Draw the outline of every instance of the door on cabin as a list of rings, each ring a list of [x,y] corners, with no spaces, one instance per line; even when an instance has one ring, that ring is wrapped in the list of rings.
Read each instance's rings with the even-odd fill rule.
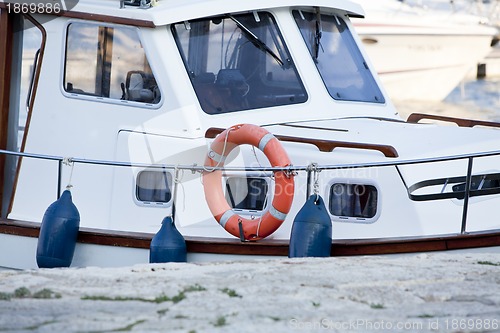
[[[23,151],[26,130],[29,125],[30,115],[34,102],[44,44],[44,30],[31,16],[11,13],[5,8],[0,8],[0,51],[0,90],[0,149],[17,152]],[[1,217],[6,217],[9,211],[12,194],[15,184],[18,165],[21,159],[12,155],[0,154],[0,176],[2,186],[0,186]]]

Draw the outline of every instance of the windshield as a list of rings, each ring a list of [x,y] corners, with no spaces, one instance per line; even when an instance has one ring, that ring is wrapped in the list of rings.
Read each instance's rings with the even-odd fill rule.
[[[310,11],[294,10],[293,16],[314,61],[330,95],[337,100],[342,100],[383,103],[385,100],[358,48],[344,20],[340,17],[320,13],[319,8],[315,8]]]
[[[172,30],[202,109],[209,114],[216,114],[251,109],[301,103],[307,100],[306,92],[273,17],[268,12],[255,12],[241,15],[229,15],[174,24]]]

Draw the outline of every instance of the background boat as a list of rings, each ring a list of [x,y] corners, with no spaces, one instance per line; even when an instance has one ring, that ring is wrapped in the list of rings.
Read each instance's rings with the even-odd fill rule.
[[[496,0],[403,0],[402,2],[414,7],[419,7],[428,10],[428,9],[435,10],[444,10],[452,13],[456,13],[474,15],[486,18],[491,24],[499,26],[500,20],[500,1]]]
[[[458,15],[467,14],[482,17],[483,20],[496,27],[500,27],[500,1],[498,0],[440,0],[405,0],[404,2],[409,5],[427,10],[439,10],[448,12],[451,15]],[[478,78],[483,78],[487,76],[492,77],[500,76],[500,47],[497,43],[492,49],[492,50],[478,66],[477,75]],[[494,43],[499,40],[499,35],[494,39]]]
[[[394,100],[419,100],[436,101],[443,100],[460,82],[467,74],[476,69],[478,64],[491,52],[491,44],[497,32],[496,28],[486,24],[487,20],[479,16],[431,8],[412,6],[402,2],[390,0],[374,1],[359,1],[365,10],[365,19],[352,19],[356,29],[372,62],[380,76],[381,80],[390,96]]]

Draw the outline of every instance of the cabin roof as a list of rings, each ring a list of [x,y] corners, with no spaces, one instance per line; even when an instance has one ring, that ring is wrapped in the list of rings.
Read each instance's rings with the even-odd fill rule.
[[[360,17],[364,17],[364,12],[362,8],[359,4],[346,0],[248,0],[244,1],[226,0],[157,0],[157,5],[151,8],[144,9],[134,6],[125,6],[125,8],[120,8],[120,0],[79,0],[76,5],[63,15],[77,18],[83,15],[105,16],[127,20],[134,20],[148,22],[147,26],[162,26],[177,22],[226,13],[278,8],[285,7],[315,6],[329,8],[334,8],[343,11],[349,16]]]

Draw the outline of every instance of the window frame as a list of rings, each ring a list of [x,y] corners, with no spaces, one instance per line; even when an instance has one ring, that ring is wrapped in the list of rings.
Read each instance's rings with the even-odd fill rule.
[[[144,168],[134,173],[133,190],[133,199],[136,205],[144,207],[168,208],[173,207],[174,195],[174,182],[175,176],[172,170],[167,169],[151,168]],[[167,202],[153,201],[144,201],[139,199],[138,192],[138,180],[140,176],[143,172],[148,172],[165,173],[167,176],[167,182],[170,180],[168,184],[170,192],[170,198]]]
[[[325,198],[327,198],[325,203],[327,211],[330,217],[333,222],[349,223],[362,224],[370,224],[374,223],[379,219],[381,212],[381,208],[382,198],[380,188],[378,184],[374,181],[369,179],[343,178],[332,178],[327,184],[325,188]],[[337,216],[332,214],[330,210],[331,193],[331,189],[334,184],[360,185],[365,186],[371,186],[375,188],[377,192],[377,200],[376,211],[374,216],[369,218],[362,217],[346,216]]]
[[[171,24],[170,29],[180,56],[184,65],[185,71],[190,80],[191,85],[201,109],[205,114],[218,116],[238,112],[246,112],[255,110],[279,107],[286,107],[308,103],[310,96],[304,79],[301,74],[298,66],[296,66],[282,28],[277,18],[276,14],[269,10],[258,10],[254,16],[262,13],[268,15],[275,37],[279,39],[277,55],[281,58],[285,54],[290,57],[287,59],[280,59],[286,64],[289,59],[292,65],[297,85],[301,92],[296,97],[303,97],[296,100],[291,99],[287,94],[282,94],[289,98],[288,102],[275,103],[274,105],[251,105],[244,107],[225,110],[220,110],[213,112],[206,107],[202,101],[202,96],[196,86],[195,79],[198,76],[193,76],[193,72],[189,62],[189,55],[186,54],[186,50],[183,46],[183,41],[179,36],[176,27],[181,25],[191,24],[195,22],[211,20],[219,18],[224,19],[229,19],[232,15],[239,21],[241,15],[252,15],[253,12],[246,12],[230,14],[223,14],[215,16],[211,18],[205,18],[195,19],[184,22],[178,22]],[[264,60],[265,67],[270,59],[271,55],[265,51],[261,50],[259,57]],[[274,97],[278,99],[286,100],[277,93]],[[241,71],[245,67],[239,67],[236,69]],[[273,86],[271,81],[267,81],[271,83],[267,86]],[[272,33],[268,29],[265,33]],[[223,70],[228,68],[220,68],[219,71]],[[277,61],[273,59],[270,62]],[[282,86],[280,89],[284,89]]]
[[[262,210],[253,210],[241,208],[230,208],[235,212],[244,217],[252,219],[259,218],[265,214],[269,210],[274,193],[274,187],[271,178],[272,174],[267,173],[263,172],[247,173],[243,175],[236,172],[224,172],[222,178],[222,183],[224,196],[227,201],[227,188],[228,180],[232,178],[249,179],[247,178],[258,179],[262,179],[267,185],[267,189],[266,198],[264,202]],[[228,205],[231,207],[232,206],[228,201]]]
[[[60,77],[60,89],[64,97],[80,100],[110,104],[115,105],[120,105],[138,108],[156,110],[162,107],[165,97],[161,82],[157,79],[161,77],[155,74],[154,64],[150,60],[150,55],[147,47],[143,47],[144,53],[161,95],[158,103],[156,104],[127,100],[117,99],[108,97],[96,96],[85,94],[81,94],[67,91],[65,86],[66,82],[66,73],[67,61],[66,63],[68,48],[68,35],[69,27],[73,24],[82,24],[92,26],[103,27],[117,29],[124,29],[135,30],[139,41],[141,45],[145,45],[142,30],[137,27],[133,26],[124,25],[92,21],[84,21],[72,19],[67,21],[64,27],[63,42],[63,50],[61,59],[62,69]]]
[[[345,18],[337,13],[333,13],[322,11],[317,7],[309,7],[307,8],[292,8],[290,12],[291,17],[297,28],[305,47],[307,49],[326,90],[332,99],[338,102],[347,102],[368,103],[378,105],[383,105],[388,102],[381,87],[369,65],[365,56],[356,41],[355,35],[352,27]],[[339,87],[330,87],[328,83],[330,79],[327,75],[328,73],[321,69],[310,48],[307,40],[303,33],[302,29],[295,16],[294,11],[303,16],[303,12],[312,15],[317,15],[310,10],[318,8],[323,22],[329,22],[322,16],[328,16],[335,19],[338,25],[345,25],[345,29],[347,33],[343,32],[339,32],[341,40],[345,45],[351,58],[355,59],[354,63],[358,69],[362,69],[363,72],[359,71],[359,76],[365,84],[369,85],[370,90],[374,90],[376,94],[373,98],[369,98],[367,92],[361,90],[357,92],[362,97],[356,98],[347,96],[345,97],[339,95],[338,90],[335,94],[333,89]],[[319,46],[323,49],[321,42]],[[321,31],[324,35],[325,30]]]

